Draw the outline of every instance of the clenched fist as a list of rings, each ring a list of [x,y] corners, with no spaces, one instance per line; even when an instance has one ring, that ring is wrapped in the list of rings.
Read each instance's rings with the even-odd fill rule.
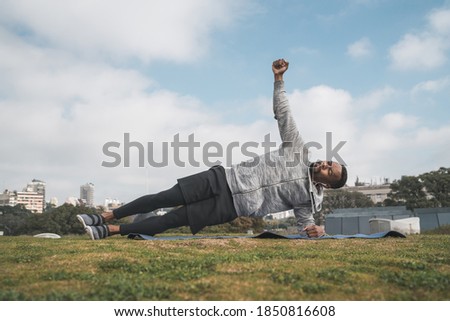
[[[283,76],[284,72],[288,69],[289,65],[289,62],[284,59],[277,59],[279,60],[275,60],[272,65],[272,70],[274,74],[275,80],[283,80]]]

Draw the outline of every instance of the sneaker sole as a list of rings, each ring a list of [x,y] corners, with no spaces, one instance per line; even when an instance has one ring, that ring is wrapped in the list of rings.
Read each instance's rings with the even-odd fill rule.
[[[90,226],[86,226],[85,230],[88,235],[90,236],[91,240],[95,241],[96,240],[94,236],[94,234],[91,227]]]
[[[76,216],[78,220],[82,223],[84,229],[86,229],[88,225],[86,225],[86,224],[82,217],[80,216],[82,215],[78,215]]]

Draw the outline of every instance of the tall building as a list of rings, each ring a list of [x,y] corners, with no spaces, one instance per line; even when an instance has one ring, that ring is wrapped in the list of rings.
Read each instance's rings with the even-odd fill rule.
[[[45,195],[46,183],[42,181],[35,179],[33,179],[32,182],[28,183],[26,187],[23,190],[23,192],[34,192],[43,195],[45,200]]]
[[[37,213],[41,213],[45,210],[46,194],[46,183],[40,180],[34,179],[33,178],[32,182],[28,183],[21,193],[19,192],[22,204],[26,205],[29,201],[29,207],[32,211]],[[42,195],[42,200],[37,196],[35,195]],[[42,207],[40,208],[40,202],[42,201]],[[26,194],[31,193],[28,195]]]
[[[18,204],[24,204],[26,208],[36,213],[42,213],[45,209],[46,197],[45,199],[46,193],[46,183],[40,180],[34,179],[33,178],[32,182],[28,183],[26,187],[22,191],[17,193],[18,197]]]
[[[80,198],[84,204],[88,205],[86,206],[94,207],[94,184],[90,183],[88,183],[81,186],[80,187]]]

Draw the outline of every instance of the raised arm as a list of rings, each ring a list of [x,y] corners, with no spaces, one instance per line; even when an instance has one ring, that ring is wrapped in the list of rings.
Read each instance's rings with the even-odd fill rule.
[[[303,144],[293,117],[290,108],[284,87],[283,75],[290,65],[285,59],[279,59],[272,63],[272,70],[274,74],[274,80],[273,109],[275,118],[278,122],[279,131],[283,143],[287,143],[292,144],[298,148]]]

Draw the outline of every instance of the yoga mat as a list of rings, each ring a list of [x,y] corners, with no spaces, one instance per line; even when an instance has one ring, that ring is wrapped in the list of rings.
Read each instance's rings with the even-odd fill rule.
[[[406,236],[400,232],[394,231],[383,232],[372,234],[339,235],[327,235],[317,238],[309,238],[309,237],[296,234],[292,235],[282,235],[267,231],[257,235],[229,236],[160,236],[156,237],[143,234],[137,234],[133,233],[128,235],[128,238],[136,240],[178,240],[201,239],[221,239],[244,238],[271,239],[294,239],[313,240],[336,239],[349,239],[353,238],[368,239],[375,239],[389,237],[398,237],[405,238]]]

